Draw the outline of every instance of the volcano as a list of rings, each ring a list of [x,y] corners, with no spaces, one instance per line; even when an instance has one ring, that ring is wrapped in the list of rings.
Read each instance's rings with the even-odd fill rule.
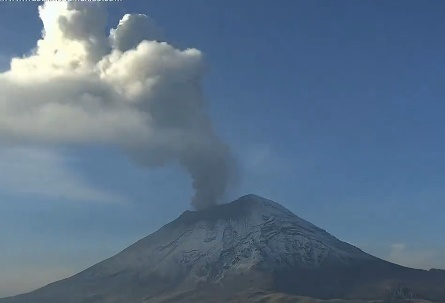
[[[407,268],[376,258],[349,244],[341,241],[324,230],[297,216],[279,204],[255,195],[248,195],[230,203],[216,206],[200,211],[186,211],[175,220],[114,256],[76,275],[29,293],[0,300],[1,303],[99,303],[252,302],[296,302],[297,295],[322,299],[363,300],[381,300],[392,290],[402,286],[407,296],[436,301],[445,301],[445,272],[440,270],[427,271]]]

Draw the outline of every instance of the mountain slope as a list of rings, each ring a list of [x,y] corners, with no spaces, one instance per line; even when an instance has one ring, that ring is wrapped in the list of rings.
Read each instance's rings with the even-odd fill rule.
[[[228,204],[213,207],[203,211],[188,211],[172,222],[113,257],[98,264],[72,277],[55,283],[31,293],[1,300],[0,303],[88,303],[116,303],[163,302],[162,298],[177,294],[175,299],[164,302],[181,302],[182,298],[202,293],[204,297],[213,295],[224,301],[235,294],[244,292],[248,289],[266,290],[322,298],[352,298],[377,299],[383,296],[387,288],[401,282],[413,289],[425,298],[445,300],[445,275],[438,271],[432,273],[425,271],[409,269],[383,261],[337,239],[325,231],[291,213],[279,204],[254,195],[248,195]]]

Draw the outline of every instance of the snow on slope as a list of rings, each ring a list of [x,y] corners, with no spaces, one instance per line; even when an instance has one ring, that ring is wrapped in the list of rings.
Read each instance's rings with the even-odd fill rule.
[[[70,278],[53,283],[34,292],[10,298],[0,299],[1,303],[135,303],[162,302],[168,296],[173,295],[175,302],[209,302],[205,299],[188,300],[205,294],[208,298],[217,295],[242,293],[250,289],[265,289],[320,298],[361,298],[378,299],[382,297],[391,283],[404,283],[424,297],[442,302],[445,297],[444,287],[445,277],[441,271],[423,271],[400,267],[367,254],[352,245],[340,241],[323,230],[293,214],[287,209],[272,201],[253,195],[248,195],[228,204],[212,207],[202,211],[188,211],[172,222],[113,257],[98,264]]]
[[[81,274],[84,278],[93,279],[117,274],[123,271],[137,272],[147,276],[155,274],[160,277],[171,278],[181,277],[186,281],[194,282],[198,280],[216,282],[231,273],[238,274],[255,268],[269,270],[294,267],[316,268],[330,261],[347,263],[352,259],[372,259],[373,257],[350,245],[340,241],[323,230],[295,215],[277,203],[254,195],[247,195],[229,204],[217,206],[203,211],[186,211],[179,218],[110,259]]]

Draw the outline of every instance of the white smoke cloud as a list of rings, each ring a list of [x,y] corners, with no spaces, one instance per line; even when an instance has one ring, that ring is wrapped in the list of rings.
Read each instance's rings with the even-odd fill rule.
[[[161,40],[163,36],[161,29],[156,26],[153,20],[151,20],[146,14],[126,14],[121,20],[117,28],[110,31],[110,43],[113,48],[124,52],[129,50],[139,43],[141,41],[154,41]]]
[[[229,148],[215,135],[206,112],[200,84],[204,69],[202,54],[198,49],[180,50],[165,42],[156,41],[161,37],[160,31],[146,15],[125,15],[116,28],[105,34],[106,15],[100,5],[82,2],[58,2],[48,1],[39,7],[39,14],[44,26],[42,36],[31,56],[11,59],[11,69],[0,74],[0,138],[4,141],[34,143],[60,143],[79,144],[98,143],[118,145],[139,163],[149,166],[178,162],[191,174],[196,192],[192,202],[195,207],[204,208],[217,202],[224,193],[230,178],[232,162]]]

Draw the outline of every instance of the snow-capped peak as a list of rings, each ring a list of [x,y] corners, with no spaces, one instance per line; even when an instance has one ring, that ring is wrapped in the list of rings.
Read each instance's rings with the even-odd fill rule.
[[[423,271],[406,268],[372,257],[352,245],[342,242],[318,227],[298,217],[284,207],[272,201],[253,195],[247,195],[231,203],[212,207],[201,211],[187,211],[175,220],[111,258],[100,263],[70,278],[55,283],[31,293],[0,301],[2,303],[73,303],[84,302],[111,303],[132,302],[136,303],[167,302],[210,302],[216,290],[221,298],[220,302],[227,302],[223,296],[245,292],[250,289],[270,289],[275,291],[327,299],[332,298],[381,298],[386,292],[388,287],[404,281],[426,296],[442,302],[445,295],[443,289],[445,274],[440,270]],[[203,293],[209,296],[198,299]]]
[[[99,272],[109,275],[124,269],[156,274],[162,276],[182,276],[188,280],[216,281],[223,278],[227,273],[240,273],[246,270],[257,269],[265,269],[270,270],[295,267],[315,268],[332,261],[347,262],[351,259],[372,258],[358,249],[335,238],[323,230],[297,216],[278,203],[253,195],[246,195],[231,203],[216,206],[200,211],[186,211],[179,218],[125,250],[102,265]]]

